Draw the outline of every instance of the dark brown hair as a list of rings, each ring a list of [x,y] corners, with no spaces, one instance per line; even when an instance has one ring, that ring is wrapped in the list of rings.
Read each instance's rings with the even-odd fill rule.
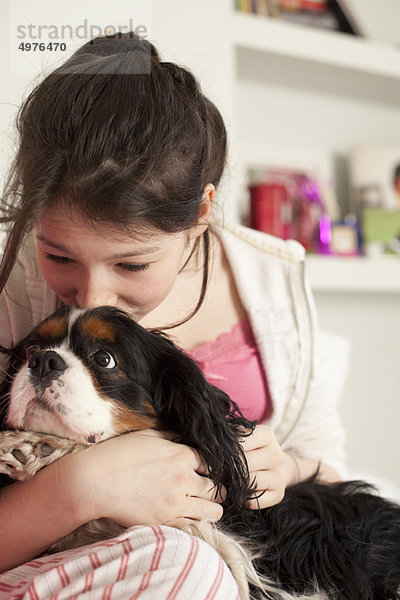
[[[96,38],[85,45],[35,87],[20,108],[16,122],[19,138],[19,147],[8,176],[2,201],[0,222],[9,224],[7,243],[0,267],[0,291],[8,280],[24,235],[34,227],[48,208],[61,204],[68,207],[92,224],[116,226],[132,233],[151,227],[170,233],[186,230],[198,222],[201,197],[207,183],[219,184],[226,161],[227,137],[223,120],[217,108],[202,92],[198,82],[190,71],[173,63],[162,62],[154,45],[130,32]],[[204,297],[208,275],[209,233],[207,229],[202,237],[204,254],[203,285],[198,305],[188,319],[197,311]]]

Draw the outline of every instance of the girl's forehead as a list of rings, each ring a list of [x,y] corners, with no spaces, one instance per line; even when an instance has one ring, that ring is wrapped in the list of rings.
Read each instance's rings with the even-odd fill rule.
[[[36,227],[37,235],[46,237],[51,234],[53,236],[61,235],[64,237],[75,237],[78,235],[90,235],[90,237],[98,237],[99,239],[113,241],[121,243],[134,243],[150,245],[160,245],[164,239],[172,235],[164,232],[150,225],[139,227],[120,226],[112,222],[98,221],[95,219],[91,220],[69,209],[62,207],[56,207],[47,210],[39,220]]]
[[[134,228],[122,227],[118,228],[115,224],[95,221],[91,222],[78,214],[71,214],[70,210],[54,208],[46,212],[37,224],[35,234],[36,240],[51,250],[56,250],[66,256],[76,258],[84,255],[98,258],[102,260],[121,259],[129,257],[146,257],[142,260],[163,256],[171,256],[181,252],[188,245],[186,232],[168,233],[154,227],[140,228],[136,232]]]

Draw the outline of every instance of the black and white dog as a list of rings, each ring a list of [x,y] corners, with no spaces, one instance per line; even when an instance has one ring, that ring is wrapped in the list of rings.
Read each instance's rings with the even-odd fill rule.
[[[278,599],[311,598],[346,600],[394,600],[400,598],[400,506],[381,498],[364,482],[320,483],[317,476],[288,488],[282,503],[260,511],[246,510],[246,501],[254,493],[240,441],[253,430],[255,424],[246,420],[225,393],[207,382],[198,365],[161,333],[145,330],[122,311],[109,307],[90,310],[61,309],[40,324],[31,334],[8,353],[10,358],[8,374],[1,387],[0,421],[1,425],[0,446],[10,429],[51,434],[61,440],[69,439],[69,451],[127,432],[148,428],[164,429],[176,433],[178,441],[199,450],[218,491],[223,485],[227,491],[222,522],[216,527],[207,524],[191,531],[217,546],[238,580],[243,598],[248,597],[248,584],[255,597]],[[115,529],[100,528],[97,533],[100,537],[115,534]],[[247,540],[256,552],[252,557],[246,550]],[[10,484],[9,476],[3,475],[2,485]],[[87,543],[83,537],[79,543]]]

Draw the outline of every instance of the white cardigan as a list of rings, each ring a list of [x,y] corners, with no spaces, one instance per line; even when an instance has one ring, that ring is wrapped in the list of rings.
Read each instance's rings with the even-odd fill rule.
[[[305,269],[305,252],[301,244],[292,240],[287,241],[238,225],[224,224],[223,228],[218,229],[233,272],[240,298],[248,314],[266,373],[273,407],[272,417],[267,422],[273,429],[283,449],[301,456],[319,460],[331,466],[344,477],[346,473],[344,444],[345,436],[332,387],[329,382],[331,374],[327,365],[322,360],[315,307]]]
[[[225,223],[223,227],[216,226],[232,269],[241,300],[248,314],[266,373],[274,412],[268,423],[274,430],[283,449],[304,457],[320,460],[345,476],[344,459],[344,434],[326,370],[319,357],[318,338],[315,309],[305,272],[303,247],[295,241],[285,241],[242,226]],[[7,291],[0,296],[0,344],[8,348],[24,338],[35,325],[48,316],[59,306],[59,300],[42,278],[37,262],[34,236],[30,233],[20,253],[7,285]],[[1,367],[6,366],[5,358],[0,354]]]

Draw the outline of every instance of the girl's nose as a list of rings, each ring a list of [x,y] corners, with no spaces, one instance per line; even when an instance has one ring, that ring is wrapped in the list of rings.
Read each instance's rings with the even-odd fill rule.
[[[84,280],[79,282],[77,286],[76,299],[76,303],[79,308],[88,309],[106,305],[111,306],[117,306],[118,295],[109,283],[103,280],[89,279],[91,280]]]

